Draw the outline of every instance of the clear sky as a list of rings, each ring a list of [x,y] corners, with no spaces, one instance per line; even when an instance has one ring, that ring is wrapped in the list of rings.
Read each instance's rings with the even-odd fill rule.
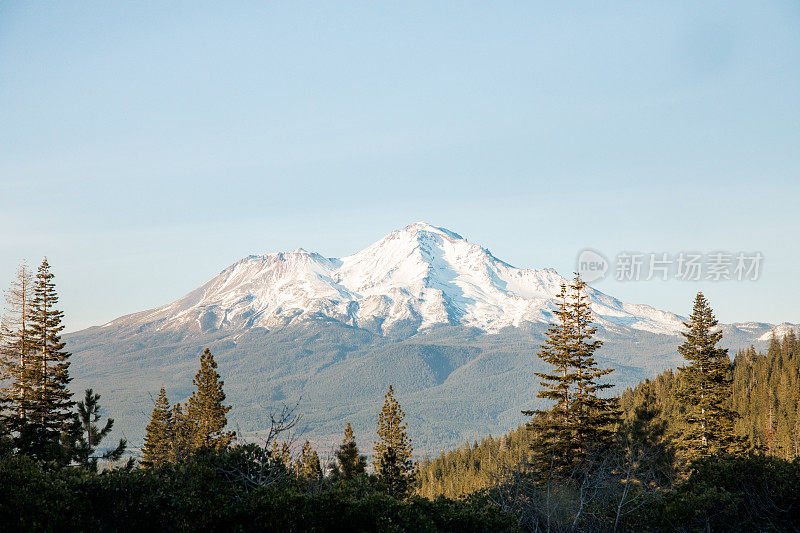
[[[580,249],[589,246],[612,256],[622,250],[675,253],[687,250],[761,251],[764,271],[758,282],[600,281],[595,286],[620,298],[686,314],[694,291],[703,288],[722,321],[800,321],[800,245],[800,5],[796,2],[613,2],[609,3],[459,2],[16,2],[0,1],[0,282],[6,287],[21,259],[35,265],[47,254],[52,263],[69,329],[74,330],[169,302],[194,288],[243,255],[303,247],[332,257],[350,254],[409,222],[424,220],[454,230],[518,267],[553,267],[568,275]]]

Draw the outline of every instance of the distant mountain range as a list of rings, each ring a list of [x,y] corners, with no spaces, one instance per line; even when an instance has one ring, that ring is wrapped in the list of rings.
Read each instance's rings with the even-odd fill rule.
[[[199,352],[209,346],[219,361],[232,411],[231,420],[245,437],[256,440],[268,421],[270,411],[299,400],[307,432],[297,438],[309,438],[323,448],[338,440],[346,422],[352,422],[363,447],[370,448],[384,389],[394,383],[419,452],[435,452],[490,433],[499,434],[525,420],[518,411],[537,405],[538,380],[533,373],[543,368],[536,354],[557,303],[555,297],[566,279],[552,269],[518,269],[498,259],[487,250],[446,229],[419,222],[396,231],[354,255],[338,259],[303,250],[245,257],[179,300],[155,309],[130,315],[66,336],[73,355],[74,391],[89,385],[102,394],[108,411],[134,446],[139,445],[152,407],[152,396],[163,383],[172,401],[184,401],[189,394]],[[592,313],[605,344],[599,356],[601,365],[617,368],[612,379],[623,387],[680,363],[676,350],[684,317],[645,305],[627,303],[589,287]],[[742,323],[724,326],[726,346],[764,345],[774,331],[780,336],[795,324]]]

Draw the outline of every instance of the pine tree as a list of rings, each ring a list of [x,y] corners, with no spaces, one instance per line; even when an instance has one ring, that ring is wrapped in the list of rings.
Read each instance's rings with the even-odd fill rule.
[[[101,408],[99,403],[100,395],[94,393],[92,389],[87,389],[83,400],[78,402],[75,416],[72,447],[74,451],[73,454],[78,464],[86,468],[96,471],[99,458],[111,461],[119,460],[126,449],[127,444],[125,439],[121,439],[116,447],[108,450],[98,457],[95,454],[102,440],[111,432],[114,422],[113,418],[108,418],[102,428],[97,424],[101,418]]]
[[[201,357],[201,366],[194,380],[196,388],[188,402],[187,414],[193,425],[193,432],[190,449],[208,448],[220,450],[227,448],[235,438],[235,432],[224,432],[227,422],[226,414],[232,407],[223,405],[226,397],[223,388],[224,383],[217,372],[217,365],[209,349],[205,349]]]
[[[604,398],[597,395],[602,391],[614,386],[610,383],[600,383],[600,379],[614,369],[599,369],[593,354],[602,346],[602,341],[592,339],[598,328],[591,325],[591,307],[586,291],[586,284],[577,274],[571,286],[573,297],[569,305],[574,330],[572,335],[573,357],[573,365],[577,374],[572,404],[575,414],[577,439],[580,446],[579,450],[582,455],[602,450],[612,443],[614,434],[613,425],[619,418],[619,410],[618,399],[613,397]]]
[[[393,387],[390,386],[385,396],[385,402],[379,416],[379,426],[377,432],[379,440],[374,443],[373,466],[379,480],[388,494],[398,498],[403,498],[408,495],[412,487],[415,475],[415,467],[412,457],[413,450],[411,442],[407,434],[407,427],[404,421],[405,414],[400,405],[394,397]]]
[[[536,471],[542,473],[555,473],[568,471],[576,461],[580,451],[574,434],[576,423],[572,404],[573,394],[573,384],[577,377],[573,368],[573,355],[571,345],[573,321],[568,305],[568,293],[566,284],[562,284],[557,297],[560,302],[559,308],[553,311],[556,321],[546,331],[546,343],[540,347],[539,357],[553,367],[551,373],[534,373],[543,380],[540,384],[543,388],[538,392],[537,397],[552,401],[554,405],[548,410],[523,411],[524,415],[535,417],[526,426],[534,434],[532,463]]]
[[[613,385],[598,382],[613,369],[599,369],[593,355],[603,344],[598,340],[591,340],[597,329],[591,325],[591,308],[585,292],[586,285],[577,274],[570,286],[563,284],[558,295],[560,301],[559,308],[554,311],[557,320],[547,331],[545,344],[541,346],[539,356],[553,367],[550,373],[536,373],[542,380],[542,389],[536,396],[554,402],[549,410],[522,411],[526,415],[533,417],[526,427],[533,432],[532,457],[533,468],[544,480],[552,476],[570,476],[575,467],[593,453],[611,445],[613,438],[612,424],[618,419],[618,403],[616,398],[601,398],[597,394]]]
[[[795,404],[795,415],[791,431],[791,441],[792,445],[793,455],[795,459],[800,457],[800,399]]]
[[[64,350],[65,343],[61,341],[60,335],[64,328],[62,323],[63,313],[55,308],[58,298],[49,263],[45,257],[34,280],[30,335],[32,350],[30,360],[25,369],[25,383],[31,383],[30,399],[25,398],[25,410],[29,412],[19,431],[17,446],[22,453],[41,460],[59,460],[62,451],[59,445],[60,434],[67,429],[72,417],[71,409],[74,405],[68,385],[71,380],[69,376],[69,353]]]
[[[306,439],[300,455],[296,461],[295,469],[298,476],[304,483],[319,483],[322,479],[322,471],[319,457],[316,451],[312,449],[310,442]]]
[[[688,461],[718,453],[734,453],[740,450],[740,444],[734,433],[734,422],[739,415],[728,406],[733,394],[732,385],[731,365],[726,349],[716,347],[722,338],[722,332],[710,306],[702,293],[698,293],[695,299],[693,310],[683,335],[686,341],[677,348],[688,364],[679,368],[679,383],[676,398],[684,407],[686,428],[680,438],[680,446],[684,459]]]
[[[272,448],[270,454],[271,459],[276,464],[280,464],[288,470],[291,465],[291,452],[288,443],[284,442],[279,446],[277,440],[272,440]]]
[[[172,413],[163,385],[155,402],[155,406],[146,429],[142,451],[143,455],[142,465],[148,467],[160,467],[172,461],[173,436],[172,427]]]
[[[367,460],[366,456],[360,454],[356,442],[352,428],[350,423],[348,422],[346,427],[343,441],[339,448],[335,453],[337,461],[336,465],[338,474],[341,479],[346,480],[351,479],[357,475],[365,472]]]
[[[647,380],[641,394],[636,394],[633,400],[634,404],[629,406],[624,418],[618,426],[616,434],[617,450],[622,454],[619,471],[623,473],[627,483],[638,483],[642,486],[660,487],[669,486],[673,479],[674,452],[667,435],[667,422],[662,416],[662,410],[659,405],[658,398]]]
[[[27,403],[30,399],[32,391],[35,387],[29,367],[32,350],[31,331],[31,320],[33,293],[33,275],[24,262],[18,269],[15,279],[6,294],[6,309],[0,321],[0,383],[6,384],[0,391],[0,417],[8,428],[19,430],[20,426],[27,417],[29,408]]]
[[[180,403],[176,403],[173,407],[170,418],[170,433],[171,437],[170,446],[170,461],[174,463],[179,463],[185,461],[195,449],[193,445],[197,434],[195,423],[184,410]]]

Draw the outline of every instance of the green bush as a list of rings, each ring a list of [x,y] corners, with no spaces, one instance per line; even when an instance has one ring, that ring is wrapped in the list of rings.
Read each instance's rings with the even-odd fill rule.
[[[222,531],[245,532],[268,531],[306,532],[315,531],[462,531],[466,532],[495,531],[517,531],[516,518],[503,513],[489,502],[475,498],[462,502],[442,498],[432,501],[417,497],[406,500],[397,500],[380,492],[368,476],[363,475],[346,483],[325,483],[310,489],[290,484],[275,484],[250,490],[231,476],[228,467],[238,458],[201,456],[175,466],[144,470],[113,470],[97,473],[76,468],[47,471],[27,458],[13,458],[0,462],[0,528],[11,531],[97,531],[101,532],[130,531]]]
[[[254,488],[237,474],[253,466],[251,456],[229,452],[218,454],[201,454],[185,462],[156,469],[110,470],[99,473],[79,468],[46,469],[26,457],[11,457],[0,461],[0,531],[184,532],[193,531],[259,532],[264,531],[308,532],[327,531],[352,531],[487,532],[520,531],[517,515],[504,513],[483,494],[475,494],[461,501],[442,497],[432,500],[416,496],[400,501],[381,492],[374,479],[364,474],[345,482],[324,481],[315,485],[300,484],[288,477],[269,477],[269,483]],[[695,464],[691,477],[646,502],[638,511],[618,524],[618,530],[643,531],[795,531],[800,530],[800,464],[765,456],[708,458]],[[592,530],[612,530],[613,513],[598,511]]]
[[[684,531],[800,531],[800,461],[796,459],[791,462],[768,456],[751,455],[747,457],[722,456],[705,459],[697,462],[690,477],[667,494],[659,517],[653,517],[652,530]]]

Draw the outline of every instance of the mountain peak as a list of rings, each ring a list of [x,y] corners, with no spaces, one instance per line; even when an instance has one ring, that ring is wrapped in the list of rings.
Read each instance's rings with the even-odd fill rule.
[[[445,228],[436,226],[424,221],[419,221],[408,225],[398,232],[413,234],[417,234],[422,233],[438,235],[447,237],[451,239],[460,240],[465,240],[462,236]]]
[[[528,323],[551,322],[561,284],[568,281],[553,270],[517,268],[496,258],[486,249],[447,229],[422,221],[394,231],[361,251],[341,259],[325,257],[303,249],[249,257],[235,263],[204,285],[177,301],[147,313],[148,319],[167,328],[209,329],[263,327],[270,329],[323,316],[357,327],[369,327],[374,323],[383,332],[397,324],[415,324],[418,330],[439,324],[464,325],[491,333]],[[681,329],[680,317],[645,306],[628,304],[590,288],[588,292],[596,322],[606,327],[626,326],[654,332],[673,333]]]

